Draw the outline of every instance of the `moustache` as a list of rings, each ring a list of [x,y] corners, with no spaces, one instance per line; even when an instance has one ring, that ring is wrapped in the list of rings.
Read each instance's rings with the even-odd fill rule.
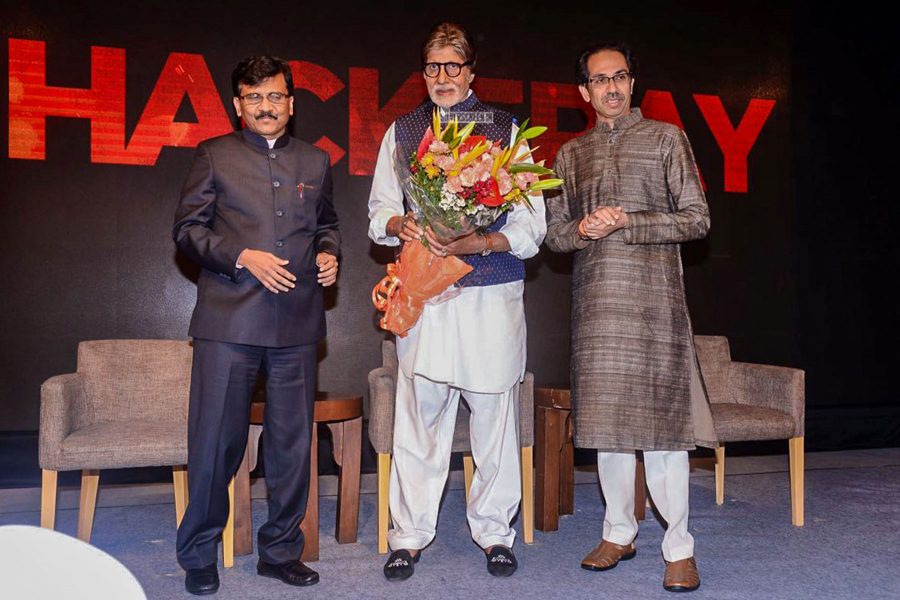
[[[621,93],[615,92],[610,92],[604,96],[604,100],[615,100],[624,101],[624,97]]]
[[[260,120],[267,117],[276,120],[279,118],[274,112],[270,111],[263,111],[254,115],[254,120]]]

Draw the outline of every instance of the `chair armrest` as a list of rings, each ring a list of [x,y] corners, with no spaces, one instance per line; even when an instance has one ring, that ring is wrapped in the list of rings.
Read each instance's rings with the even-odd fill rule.
[[[752,363],[732,362],[729,374],[729,396],[734,403],[768,408],[788,413],[795,422],[795,436],[804,436],[805,404],[805,373],[802,369]]]
[[[392,452],[394,413],[394,407],[396,395],[396,371],[388,367],[381,367],[371,370],[368,375],[369,389],[368,432],[370,441],[376,451],[381,454],[388,454]]]
[[[86,408],[82,375],[77,372],[50,377],[41,385],[41,398],[39,436],[39,464],[42,469],[60,470],[59,457],[61,453],[61,443],[75,428],[81,414]]]
[[[520,428],[519,433],[520,447],[528,447],[534,445],[534,375],[530,372],[526,371],[520,385],[519,402],[519,424]]]

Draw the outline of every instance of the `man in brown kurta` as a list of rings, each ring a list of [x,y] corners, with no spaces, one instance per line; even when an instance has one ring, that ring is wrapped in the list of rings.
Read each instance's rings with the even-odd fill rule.
[[[555,170],[566,181],[560,193],[547,201],[548,218],[547,247],[556,252],[575,252],[572,288],[572,385],[576,446],[598,449],[598,469],[606,504],[602,542],[581,562],[585,569],[602,571],[634,556],[637,523],[633,515],[634,499],[635,450],[643,450],[649,492],[668,526],[661,549],[666,563],[664,587],[671,591],[690,591],[699,587],[692,537],[688,531],[689,450],[698,444],[713,445],[715,440],[705,392],[698,376],[683,282],[679,243],[704,237],[709,229],[709,214],[692,152],[685,134],[676,126],[643,118],[639,109],[630,107],[637,66],[627,45],[617,44],[598,44],[583,52],[577,64],[579,91],[596,112],[596,126],[588,133],[565,144],[557,155]]]

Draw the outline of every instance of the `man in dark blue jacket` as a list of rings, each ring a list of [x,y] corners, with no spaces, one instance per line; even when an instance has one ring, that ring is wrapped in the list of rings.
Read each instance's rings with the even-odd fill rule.
[[[265,374],[266,388],[264,465],[269,493],[269,516],[258,532],[258,573],[295,585],[313,585],[319,575],[300,562],[304,541],[299,525],[305,513],[309,488],[310,443],[316,382],[316,349],[326,330],[321,286],[333,285],[337,277],[340,236],[332,199],[331,169],[328,154],[289,135],[287,129],[293,110],[293,84],[290,66],[279,58],[250,57],[238,65],[232,76],[235,109],[246,128],[201,143],[183,188],[172,235],[179,249],[202,267],[198,283],[198,296],[189,331],[194,343],[188,434],[189,503],[177,537],[177,559],[186,572],[185,589],[194,594],[212,594],[218,589],[217,545],[229,511],[227,485],[242,460],[248,432],[249,405],[259,369]]]

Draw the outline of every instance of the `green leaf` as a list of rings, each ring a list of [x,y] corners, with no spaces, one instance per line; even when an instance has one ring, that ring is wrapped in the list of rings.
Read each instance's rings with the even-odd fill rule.
[[[469,123],[459,131],[458,136],[461,141],[465,140],[472,132],[475,126],[475,121]]]
[[[554,172],[550,169],[537,164],[527,163],[518,163],[509,167],[508,170],[510,174],[514,174],[524,172],[534,173],[540,175],[548,175]]]
[[[535,138],[542,134],[547,130],[547,126],[535,126],[522,131],[522,137],[527,140]]]
[[[549,189],[552,189],[560,186],[564,183],[564,179],[554,178],[551,178],[539,181],[529,186],[529,187],[526,191],[528,192]]]

